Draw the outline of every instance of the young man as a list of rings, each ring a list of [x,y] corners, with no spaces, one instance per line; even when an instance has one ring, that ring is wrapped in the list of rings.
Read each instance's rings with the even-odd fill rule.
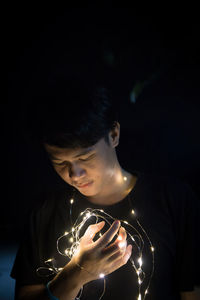
[[[106,89],[89,86],[77,80],[55,80],[42,97],[43,102],[37,110],[32,109],[34,134],[42,144],[56,172],[66,184],[48,194],[41,208],[32,214],[24,239],[18,252],[11,276],[16,279],[16,300],[34,299],[40,300],[55,299],[65,300],[84,299],[90,300],[99,299],[135,299],[172,300],[177,299],[194,300],[198,297],[194,289],[199,282],[197,265],[198,263],[196,237],[198,233],[196,198],[189,186],[172,177],[153,176],[132,170],[124,170],[119,163],[116,152],[120,136],[120,126],[114,105]],[[77,235],[81,232],[81,226],[85,226],[83,233],[77,239]],[[86,212],[85,219],[80,216]],[[73,235],[74,230],[77,234]]]

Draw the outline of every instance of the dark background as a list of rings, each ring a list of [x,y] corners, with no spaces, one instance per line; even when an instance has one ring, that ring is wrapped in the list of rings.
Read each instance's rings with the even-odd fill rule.
[[[38,196],[43,189],[62,183],[60,179],[51,168],[43,151],[35,144],[27,140],[24,133],[24,124],[23,117],[31,94],[36,91],[40,91],[41,82],[53,74],[76,72],[81,76],[90,76],[94,74],[99,78],[103,78],[112,88],[115,101],[121,105],[121,140],[117,150],[120,163],[125,169],[130,167],[145,172],[159,172],[160,174],[177,176],[191,184],[199,199],[200,197],[200,117],[199,58],[199,25],[198,16],[195,16],[195,8],[191,11],[177,9],[165,14],[165,10],[144,15],[135,12],[133,8],[116,8],[108,7],[103,9],[91,8],[76,8],[64,9],[56,7],[36,7],[17,4],[10,9],[5,21],[6,33],[6,49],[8,80],[8,99],[2,100],[3,135],[2,146],[4,152],[2,161],[4,178],[3,187],[4,195],[1,202],[1,234],[4,244],[11,242],[18,243],[26,217],[31,209],[40,201]],[[134,100],[130,97],[133,91],[137,94]]]

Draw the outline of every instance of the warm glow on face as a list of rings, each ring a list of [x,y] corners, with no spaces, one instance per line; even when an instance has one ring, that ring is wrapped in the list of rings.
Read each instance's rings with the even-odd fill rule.
[[[111,143],[107,144],[104,138],[102,138],[94,145],[88,148],[68,149],[70,148],[60,148],[56,146],[46,144],[44,145],[46,150],[49,155],[50,159],[55,170],[58,174],[63,180],[77,189],[82,194],[89,197],[103,197],[107,190],[109,191],[114,183],[116,185],[119,179],[120,184],[124,182],[127,178],[121,176],[121,172],[119,166],[115,148],[118,143],[112,139]],[[76,157],[81,153],[86,150],[90,150],[87,155]],[[73,204],[73,200],[69,203]],[[116,134],[116,141],[117,139],[117,132]],[[85,185],[90,184],[87,186]]]

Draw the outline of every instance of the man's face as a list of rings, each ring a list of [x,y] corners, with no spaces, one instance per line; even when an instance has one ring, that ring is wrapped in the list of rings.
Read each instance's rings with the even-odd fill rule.
[[[108,145],[102,137],[94,146],[87,148],[71,149],[65,148],[61,148],[45,144],[45,148],[48,153],[53,165],[54,169],[60,176],[64,181],[73,186],[80,191],[83,195],[88,196],[95,196],[102,193],[101,192],[104,188],[108,189],[109,185],[112,180],[118,162],[117,160],[115,148],[117,144],[112,142]]]

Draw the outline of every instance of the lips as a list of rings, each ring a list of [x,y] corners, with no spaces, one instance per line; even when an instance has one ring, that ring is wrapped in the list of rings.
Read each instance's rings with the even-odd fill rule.
[[[82,188],[87,186],[91,184],[93,182],[90,182],[86,183],[77,185],[77,187]]]

